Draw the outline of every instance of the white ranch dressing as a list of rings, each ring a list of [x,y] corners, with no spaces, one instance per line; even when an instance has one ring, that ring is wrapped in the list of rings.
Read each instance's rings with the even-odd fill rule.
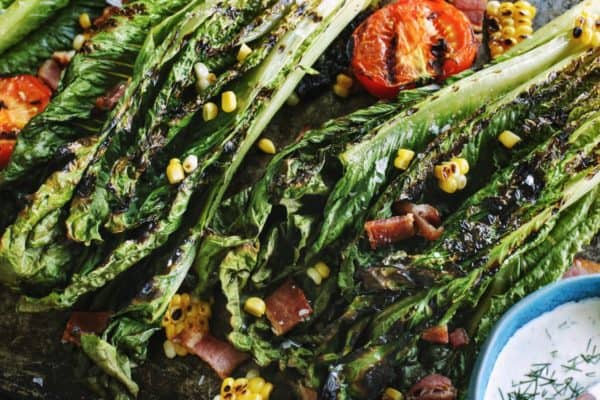
[[[566,303],[540,316],[526,324],[513,335],[500,353],[494,366],[486,391],[485,400],[510,400],[549,399],[558,400],[575,399],[589,386],[600,380],[600,298],[591,298],[577,302]]]

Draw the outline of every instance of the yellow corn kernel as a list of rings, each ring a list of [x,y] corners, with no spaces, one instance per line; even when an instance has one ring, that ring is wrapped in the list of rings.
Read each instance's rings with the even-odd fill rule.
[[[533,32],[533,28],[530,26],[524,25],[520,25],[516,27],[516,30],[515,34],[519,37],[523,37],[531,35]]]
[[[443,179],[439,181],[439,186],[441,190],[447,193],[452,194],[456,192],[458,188],[458,183],[456,179],[456,176],[450,176],[449,178]]]
[[[400,148],[397,153],[397,156],[394,161],[394,167],[401,170],[406,170],[409,166],[415,155],[415,152],[409,149]]]
[[[174,348],[177,355],[181,357],[182,356],[186,356],[188,353],[188,349],[183,346],[177,343],[174,343]]]
[[[240,396],[236,396],[235,400],[262,400],[262,396],[258,393],[249,392]]]
[[[455,175],[455,179],[457,184],[457,190],[462,190],[466,187],[467,181],[466,175],[460,174],[456,176]]]
[[[179,294],[174,294],[170,302],[170,305],[173,306],[179,306],[181,303],[181,295]],[[169,163],[178,162],[180,161],[177,159],[171,159]]]
[[[163,349],[164,353],[167,358],[172,359],[177,355],[176,353],[174,344],[169,340],[165,340],[163,343]]]
[[[336,84],[337,84],[343,88],[348,89],[348,90],[352,87],[353,83],[353,78],[343,73],[341,73],[336,76]]]
[[[175,331],[175,335],[180,335],[178,334],[182,333],[185,328],[186,325],[185,324],[182,320],[181,322],[176,322],[174,325]]]
[[[382,395],[382,400],[403,400],[404,398],[403,394],[399,391],[393,388],[389,387],[384,391],[383,397]]]
[[[84,44],[86,39],[84,35],[83,34],[79,34],[75,36],[73,40],[73,48],[78,51],[79,50],[83,47]]]
[[[516,34],[516,30],[514,26],[506,26],[502,28],[502,34],[504,38],[511,37],[512,37]]]
[[[514,7],[516,10],[521,11],[526,10],[530,14],[532,18],[535,17],[537,11],[536,7],[527,1],[520,0],[514,3]]]
[[[495,43],[489,46],[490,50],[490,55],[494,58],[504,53],[504,49],[503,46]]]
[[[82,29],[86,30],[90,28],[92,25],[91,20],[89,14],[85,13],[81,13],[79,17],[79,23]]]
[[[321,261],[318,261],[314,266],[314,268],[319,274],[323,279],[327,279],[330,275],[330,270],[329,266],[325,263]]]
[[[521,141],[520,137],[514,133],[508,130],[504,130],[498,137],[498,139],[506,148],[510,149],[512,148]]]
[[[464,158],[456,157],[451,159],[451,162],[457,163],[458,167],[458,171],[459,173],[465,175],[469,173],[470,167],[468,162],[469,161]]]
[[[218,114],[218,108],[216,104],[212,102],[209,102],[205,104],[204,103],[202,116],[204,121],[208,121],[212,120],[216,118]]]
[[[221,98],[221,107],[223,111],[229,113],[235,111],[237,108],[237,99],[235,93],[232,91],[226,91],[222,93]]]
[[[512,16],[515,9],[514,4],[510,2],[502,2],[499,7],[498,14],[501,16],[505,17]]]
[[[233,390],[237,399],[237,396],[243,395],[248,393],[249,392],[248,387],[248,379],[244,378],[236,378],[233,385]]]
[[[237,60],[241,63],[249,56],[252,51],[252,50],[249,46],[244,43],[240,47],[237,54]]]
[[[300,101],[300,99],[296,92],[293,92],[288,98],[286,102],[287,105],[292,107],[298,105]]]
[[[600,47],[600,31],[596,32],[595,32],[591,43],[592,47],[597,48],[595,47]]]
[[[333,91],[338,97],[345,98],[349,97],[350,93],[349,89],[344,87],[337,83],[333,85]]]
[[[172,159],[167,167],[166,171],[166,175],[168,180],[170,184],[175,184],[179,183],[184,180],[185,176],[183,168],[179,161],[175,162]]]
[[[263,378],[259,376],[254,376],[256,377],[251,377],[248,381],[248,388],[250,392],[259,394],[261,390],[266,383],[266,382]]]
[[[494,0],[488,2],[486,7],[486,11],[487,15],[493,17],[498,15],[499,13],[500,5],[501,5],[499,1]]]
[[[533,18],[530,10],[526,8],[522,8],[524,9],[517,9],[516,16],[517,14],[518,18],[524,18],[530,20],[531,22]]]
[[[501,25],[502,27],[513,26],[515,25],[515,20],[512,18],[514,17],[506,17],[501,19]]]
[[[189,174],[195,170],[197,168],[198,164],[198,159],[196,155],[188,155],[184,160],[182,166],[184,170],[185,173]]]
[[[221,385],[220,392],[221,398],[224,399],[232,399],[235,397],[233,391],[233,386],[235,381],[232,377],[228,377],[223,380],[223,381]]]
[[[267,154],[275,154],[276,152],[276,148],[274,144],[270,139],[267,138],[263,138],[259,140],[258,144],[258,148],[263,152]]]
[[[263,299],[256,297],[249,297],[245,302],[244,307],[244,311],[258,318],[262,317],[266,310],[266,305]]]
[[[185,293],[181,294],[181,306],[182,308],[186,308],[190,303],[191,302],[191,298],[189,294],[188,293]]]
[[[263,400],[269,400],[269,398],[274,388],[273,384],[269,383],[266,383],[263,387],[260,392],[260,396],[261,395]]]
[[[311,267],[307,269],[306,272],[308,276],[316,285],[320,285],[322,282],[322,277],[316,269],[312,267]]]
[[[171,339],[175,337],[176,336],[175,327],[173,324],[170,324],[165,327],[165,336],[169,339]]]

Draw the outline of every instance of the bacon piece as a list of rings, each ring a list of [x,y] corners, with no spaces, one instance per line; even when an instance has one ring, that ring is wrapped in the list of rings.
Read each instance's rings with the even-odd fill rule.
[[[415,219],[413,213],[401,216],[396,216],[386,219],[375,220],[366,222],[364,227],[367,233],[371,248],[375,250],[377,248],[404,240],[414,236],[416,232],[415,223]]]
[[[37,74],[40,79],[49,87],[55,92],[59,85],[62,69],[59,63],[53,59],[48,59],[42,64],[38,70]]]
[[[569,270],[567,270],[563,276],[563,278],[577,277],[583,275],[600,273],[600,264],[586,259],[576,258],[573,263],[573,264]]]
[[[458,348],[469,344],[470,340],[468,335],[465,329],[461,328],[456,328],[449,336],[449,341],[452,347],[454,348]]]
[[[94,18],[93,25],[97,28],[102,28],[112,16],[118,14],[121,8],[113,6],[109,6],[104,8],[102,15],[101,15],[95,19]]]
[[[441,326],[434,326],[426,329],[422,332],[421,337],[423,340],[431,343],[442,344],[449,344],[449,339],[448,328],[446,324]]]
[[[52,59],[56,61],[60,66],[64,70],[68,65],[74,56],[76,51],[72,50],[70,51],[55,51],[52,55]]]
[[[174,342],[179,343],[195,354],[209,365],[218,375],[222,379],[231,376],[232,372],[242,363],[248,359],[248,355],[235,349],[230,343],[218,339],[209,334],[203,334],[199,332],[192,332],[184,330],[179,336],[173,339]]]
[[[72,312],[62,336],[62,340],[64,343],[69,342],[79,345],[80,343],[80,338],[82,333],[101,333],[107,326],[111,314],[108,312]]]
[[[411,213],[415,216],[416,234],[430,241],[437,240],[442,234],[444,230],[441,226],[441,215],[437,209],[430,205],[426,204],[421,204],[417,205],[406,201],[399,201],[394,204],[393,208],[396,213],[401,214],[407,214]]]
[[[125,82],[119,83],[109,90],[108,90],[106,94],[96,99],[95,105],[98,110],[105,111],[112,110],[119,100],[123,95],[125,91],[127,86]]]
[[[288,332],[301,322],[311,315],[313,311],[305,296],[304,292],[290,280],[289,280],[276,290],[265,300],[266,306],[266,315],[271,323],[273,331],[278,337]]]
[[[407,400],[453,400],[457,398],[457,391],[450,379],[444,376],[436,374],[432,374],[427,376],[411,387],[407,396]]]
[[[483,22],[487,4],[487,0],[452,0],[451,3],[465,14],[471,23],[474,31],[477,33],[482,33]]]

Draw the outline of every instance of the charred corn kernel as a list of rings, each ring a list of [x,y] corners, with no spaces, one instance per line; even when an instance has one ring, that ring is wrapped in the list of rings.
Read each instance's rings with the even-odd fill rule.
[[[167,358],[172,359],[177,355],[174,344],[169,340],[165,340],[163,343],[163,349],[164,353]]]
[[[320,285],[321,284],[323,279],[321,275],[319,273],[314,267],[309,267],[306,272],[308,276],[316,285]]]
[[[218,108],[216,104],[212,102],[207,102],[209,103],[204,104],[202,112],[203,119],[204,121],[208,121],[212,120],[216,118],[218,114]]]
[[[188,353],[187,349],[183,346],[177,343],[173,343],[175,351],[178,356],[186,356]]]
[[[458,171],[460,174],[465,175],[469,173],[470,167],[468,162],[469,161],[464,158],[456,157],[451,159],[451,163],[452,162],[456,163],[458,167]]]
[[[276,148],[274,144],[270,139],[267,138],[263,138],[259,140],[258,144],[258,148],[263,152],[267,154],[275,154],[276,152]]]
[[[241,63],[251,54],[252,50],[249,46],[244,43],[240,47],[237,54],[237,61]]]
[[[244,310],[248,313],[258,318],[262,317],[266,310],[266,305],[263,299],[256,297],[250,297],[245,301],[244,306]]]
[[[250,369],[246,374],[246,379],[247,377],[250,381],[251,379],[252,378],[259,377],[260,375],[259,371],[256,369]]]
[[[269,383],[266,383],[262,388],[260,392],[260,394],[262,398],[262,400],[269,400],[269,398],[274,388],[273,384]]]
[[[258,376],[254,377],[253,377],[248,380],[248,388],[250,392],[259,394],[260,392],[266,383],[266,382],[262,377]]]
[[[195,170],[197,168],[198,164],[198,159],[196,155],[188,155],[184,160],[182,166],[185,173],[189,174]]]
[[[515,34],[519,37],[526,37],[530,36],[533,32],[533,28],[531,26],[525,25],[520,25],[516,27]]]
[[[248,387],[248,379],[244,378],[236,378],[233,385],[233,390],[236,395],[236,399],[237,397],[238,396],[243,395],[249,392]]]
[[[83,34],[79,34],[75,36],[73,40],[73,48],[76,50],[80,50],[83,46],[85,42],[86,39],[84,35]]]
[[[262,396],[258,393],[249,392],[240,396],[236,396],[235,400],[262,400]]]
[[[456,176],[455,175],[455,179],[457,184],[457,190],[462,190],[466,187],[467,181],[467,179],[465,175],[460,174]]]
[[[229,377],[224,379],[221,386],[220,393],[222,399],[232,399],[236,396],[234,396],[233,387],[235,381],[234,378]]]
[[[83,28],[85,30],[89,29],[92,25],[91,20],[89,14],[85,13],[81,13],[79,17],[79,23],[82,29]]]
[[[336,84],[340,85],[342,88],[349,89],[352,87],[353,83],[353,79],[349,76],[343,73],[341,73],[336,76]]]
[[[235,93],[232,91],[226,91],[222,93],[221,98],[221,107],[223,111],[229,113],[235,111],[237,108],[237,99]]]
[[[387,387],[389,388],[386,388],[382,397],[382,400],[403,400],[404,398],[403,394],[399,391],[393,388]]]
[[[409,149],[402,148],[397,151],[397,156],[394,161],[394,165],[396,169],[406,170],[409,166],[415,155],[415,152]]]
[[[498,15],[501,3],[498,1],[494,0],[488,2],[486,8],[486,12],[488,16],[493,17]]]
[[[287,105],[290,106],[295,106],[299,104],[300,100],[300,99],[296,92],[293,92],[288,98],[286,102]]]
[[[502,2],[499,7],[498,12],[499,15],[505,17],[512,16],[514,11],[515,11],[515,7],[513,3],[509,2]]]
[[[330,275],[330,270],[329,266],[325,263],[321,261],[318,261],[314,266],[315,269],[323,279],[327,279]]]
[[[337,83],[333,85],[333,91],[338,97],[345,98],[349,97],[350,93],[350,92],[349,88],[344,87]]]
[[[508,130],[504,130],[499,136],[498,139],[504,147],[510,149],[512,148],[521,141],[520,137],[514,133]]]
[[[455,176],[451,176],[446,179],[439,180],[439,188],[443,191],[449,194],[451,194],[455,193],[458,189],[458,183]]]
[[[184,180],[185,176],[183,168],[179,160],[175,161],[172,159],[167,167],[166,171],[166,175],[168,180],[170,184],[175,184],[179,183]]]
[[[504,44],[505,49],[507,49],[515,45],[519,42],[517,37],[515,36],[506,36],[503,41],[503,46]]]

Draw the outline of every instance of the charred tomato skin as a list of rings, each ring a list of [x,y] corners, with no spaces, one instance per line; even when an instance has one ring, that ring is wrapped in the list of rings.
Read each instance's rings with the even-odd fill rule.
[[[478,43],[467,17],[454,6],[443,1],[433,0],[414,1],[400,0],[375,12],[356,29],[353,36],[352,72],[369,93],[381,98],[393,98],[400,90],[433,80],[444,79],[468,68],[472,65],[477,55]]]

